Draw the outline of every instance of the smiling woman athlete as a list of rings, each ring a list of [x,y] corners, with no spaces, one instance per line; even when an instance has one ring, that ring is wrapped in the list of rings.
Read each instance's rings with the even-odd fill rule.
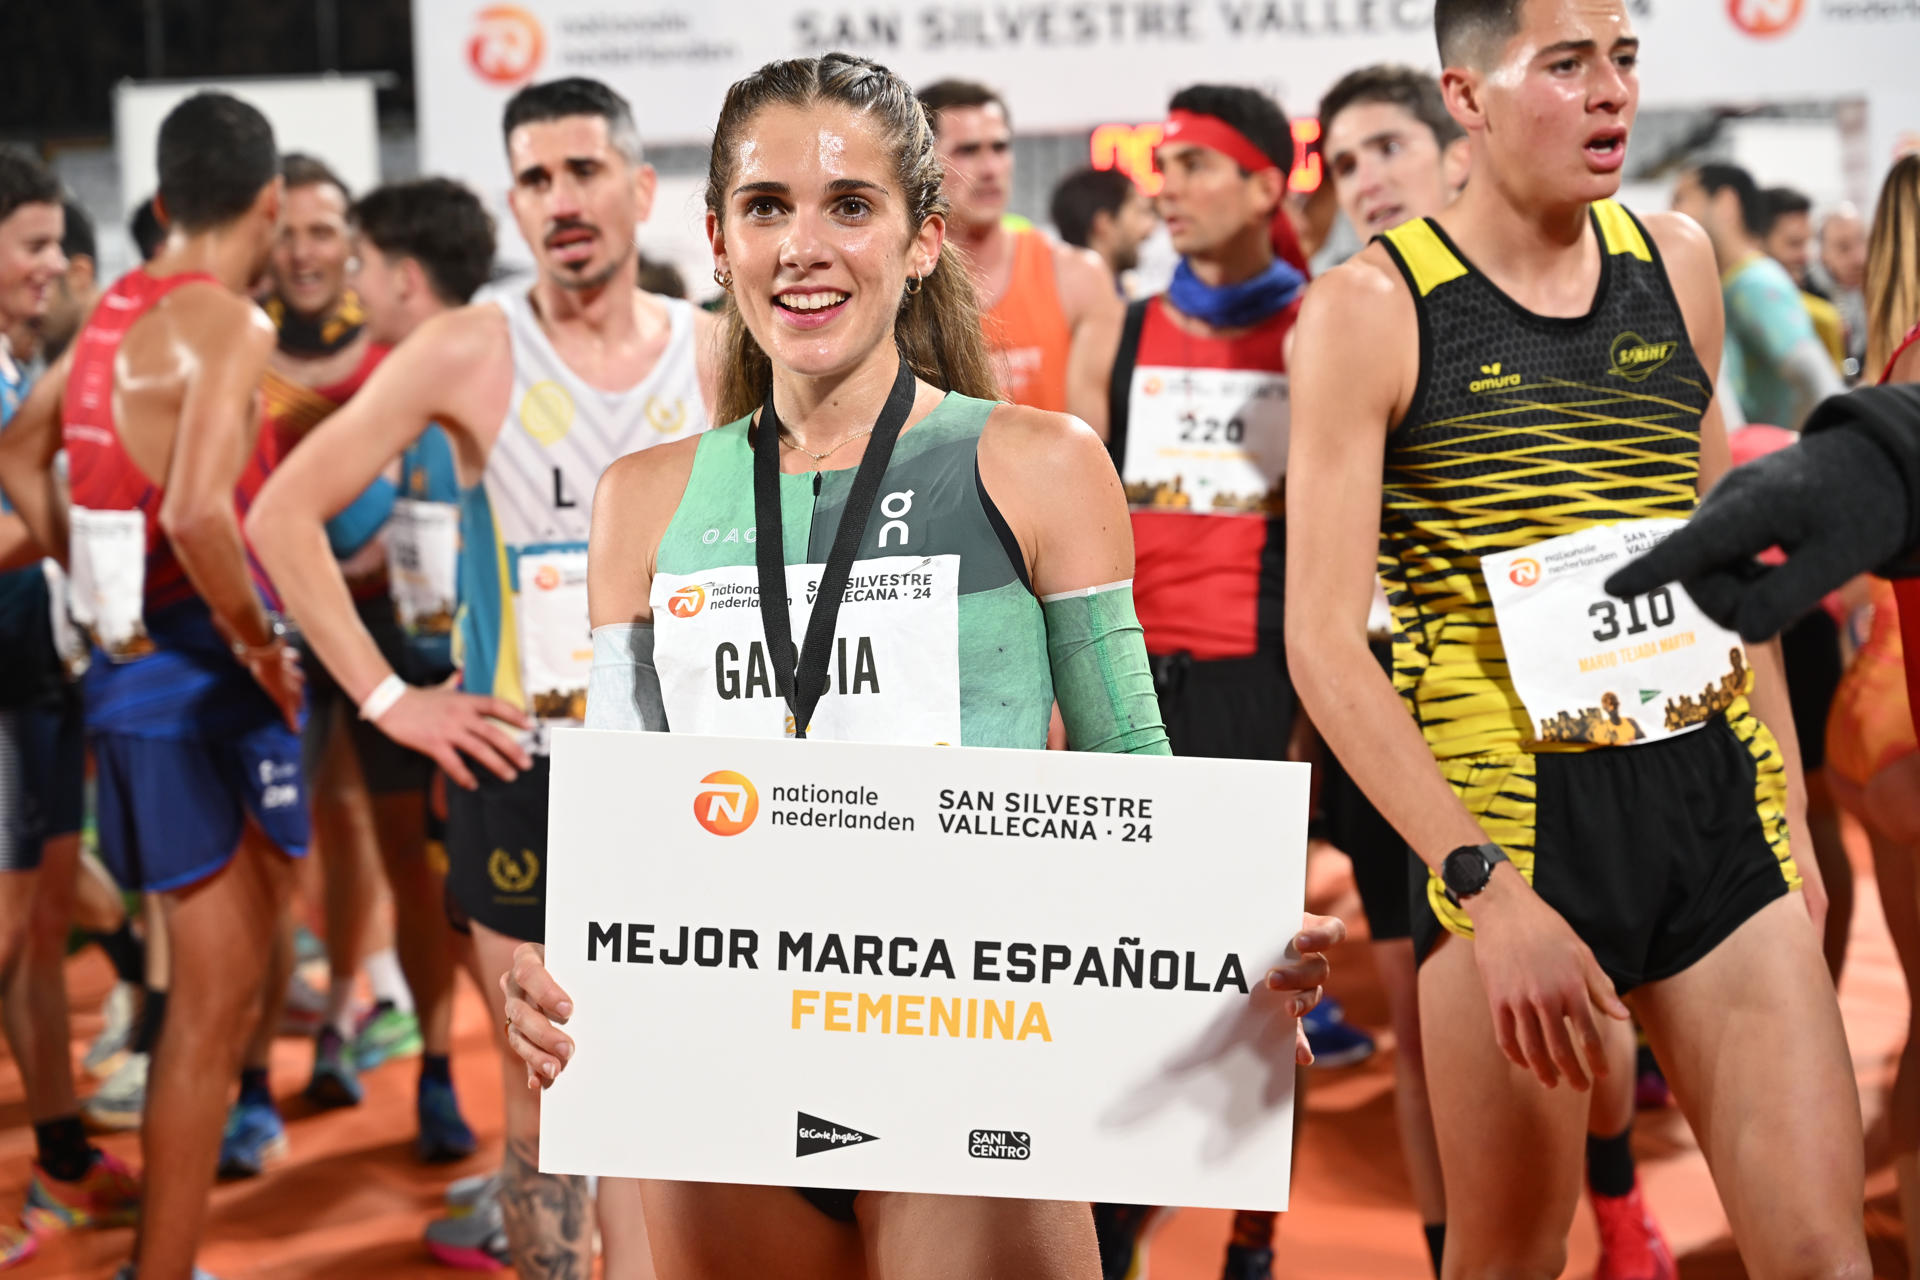
[[[874,63],[839,54],[771,64],[731,88],[716,131],[706,203],[717,279],[730,292],[719,418],[729,425],[620,460],[605,474],[596,497],[588,562],[596,657],[587,713],[588,726],[780,737],[796,723],[820,738],[1043,749],[1055,697],[1076,750],[1167,753],[1131,595],[1132,549],[1124,496],[1100,440],[1070,416],[997,403],[967,274],[943,247],[945,203],[930,124],[907,84]],[[648,1181],[642,1198],[659,1273],[678,1277],[1006,1275],[1087,1279],[1099,1274],[1090,1212],[1084,1204]],[[554,1080],[574,1046],[553,1024],[573,1011],[529,943],[505,980],[513,1045],[529,1065],[529,1084]],[[1340,922],[1310,918],[1296,945],[1305,958],[1269,975],[1269,986],[1299,991],[1294,1008],[1312,1007]],[[713,599],[785,596],[789,567],[825,581],[801,636],[782,612],[706,607]],[[884,574],[911,574],[913,588],[897,593],[865,589]]]

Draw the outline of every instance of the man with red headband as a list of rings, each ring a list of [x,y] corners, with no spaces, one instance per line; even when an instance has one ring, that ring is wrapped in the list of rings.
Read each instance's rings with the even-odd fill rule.
[[[1181,261],[1167,293],[1135,303],[1128,311],[1110,388],[1110,449],[1131,506],[1136,558],[1134,593],[1174,754],[1255,759],[1287,759],[1295,707],[1282,638],[1284,535],[1282,498],[1289,416],[1285,351],[1307,277],[1301,267],[1276,256],[1275,228],[1288,233],[1282,208],[1294,151],[1290,121],[1274,100],[1251,88],[1198,84],[1174,95],[1157,158],[1165,180],[1158,207]],[[1231,1280],[1270,1275],[1273,1214],[1240,1213],[1224,1271]],[[1102,1205],[1096,1214],[1107,1277],[1127,1275],[1144,1212]],[[1371,1044],[1351,1031],[1345,1057],[1364,1056]]]

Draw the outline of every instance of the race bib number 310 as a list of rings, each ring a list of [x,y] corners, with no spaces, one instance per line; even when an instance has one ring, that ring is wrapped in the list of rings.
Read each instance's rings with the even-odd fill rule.
[[[1699,727],[1746,693],[1752,680],[1739,637],[1707,618],[1678,585],[1623,600],[1609,595],[1602,584],[1613,573],[1685,524],[1680,519],[1661,519],[1602,525],[1483,559],[1482,564],[1514,687],[1528,711],[1536,741],[1620,745],[1666,739]]]

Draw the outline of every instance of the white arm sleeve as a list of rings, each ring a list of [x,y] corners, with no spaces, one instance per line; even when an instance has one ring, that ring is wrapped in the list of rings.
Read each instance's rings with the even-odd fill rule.
[[[588,688],[584,726],[590,729],[669,731],[657,673],[653,663],[654,631],[650,624],[611,624],[592,629],[593,659]]]

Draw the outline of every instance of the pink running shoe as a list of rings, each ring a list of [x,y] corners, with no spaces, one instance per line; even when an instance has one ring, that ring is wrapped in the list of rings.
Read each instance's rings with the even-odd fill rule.
[[[1677,1280],[1677,1266],[1668,1246],[1645,1206],[1637,1179],[1632,1190],[1621,1196],[1606,1196],[1589,1192],[1598,1224],[1601,1246],[1594,1280]]]
[[[106,1151],[96,1151],[94,1161],[86,1175],[78,1181],[65,1182],[52,1178],[35,1162],[27,1198],[28,1212],[43,1215],[60,1228],[109,1228],[135,1225],[138,1216],[141,1188],[139,1177],[121,1161]]]

